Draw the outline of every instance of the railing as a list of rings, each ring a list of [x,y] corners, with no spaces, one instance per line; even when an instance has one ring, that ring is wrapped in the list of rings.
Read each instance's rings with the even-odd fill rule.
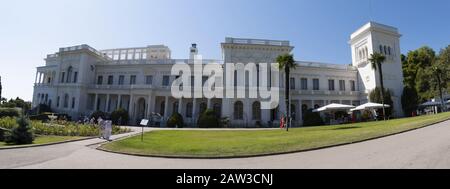
[[[167,59],[153,60],[149,60],[144,59],[140,60],[119,60],[111,61],[108,63],[123,64],[170,64],[182,63],[187,64],[194,64],[194,60],[190,59]],[[222,64],[223,62],[222,60],[204,59],[202,59],[202,64],[209,64],[213,63]]]
[[[62,52],[67,52],[81,50],[87,50],[93,53],[97,54],[97,55],[107,59],[111,59],[111,58],[97,50],[89,46],[89,45],[84,44],[82,45],[73,46],[69,47],[61,48],[59,50],[60,54]]]
[[[321,90],[293,90],[294,92],[294,94],[309,95],[343,95],[352,96],[359,95],[362,93],[358,91],[339,91]]]
[[[234,38],[229,38],[229,37],[225,39],[226,44],[227,43],[244,44],[248,44],[265,45],[283,46],[289,46],[289,41],[275,40],[254,39]]]
[[[300,66],[309,67],[326,68],[336,69],[347,70],[356,70],[356,68],[352,66],[343,64],[329,64],[325,63],[309,62],[295,62]]]
[[[155,87],[151,85],[147,85],[139,84],[137,85],[90,85],[89,88],[92,89],[102,89],[109,90],[107,89],[118,90],[124,90],[141,89],[151,89],[155,88]]]

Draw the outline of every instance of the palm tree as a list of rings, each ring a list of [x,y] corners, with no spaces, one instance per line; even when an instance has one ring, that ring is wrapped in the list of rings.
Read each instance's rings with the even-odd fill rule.
[[[285,75],[285,91],[286,119],[286,131],[290,130],[289,129],[289,121],[290,113],[289,109],[290,105],[289,101],[290,87],[290,71],[291,69],[295,69],[297,65],[296,64],[292,54],[284,54],[279,56],[278,56],[276,60],[278,64],[278,66],[280,70],[284,69]]]
[[[384,86],[382,69],[382,65],[384,62],[386,58],[385,56],[380,53],[374,52],[376,53],[371,54],[371,56],[369,59],[369,60],[371,63],[372,67],[374,70],[378,70],[379,74],[380,85],[381,89],[381,99],[383,106],[383,117],[385,121],[386,119],[384,101],[384,91],[385,93]]]

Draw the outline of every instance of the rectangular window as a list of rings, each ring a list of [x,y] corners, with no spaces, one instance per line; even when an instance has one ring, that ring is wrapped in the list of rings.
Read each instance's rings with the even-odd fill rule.
[[[329,89],[330,91],[334,91],[335,89],[334,80],[333,79],[329,79],[328,81]]]
[[[57,103],[56,101],[57,105],[56,105],[59,109],[60,100],[60,96],[57,97]]]
[[[339,90],[341,91],[345,91],[345,80],[339,80]]]
[[[169,86],[169,81],[170,77],[166,75],[163,76],[162,86]]]
[[[315,78],[317,79],[313,79],[313,90],[319,90],[319,79]]]
[[[74,74],[73,83],[77,83],[78,73],[79,72],[74,72]]]
[[[102,85],[103,81],[103,76],[98,76],[97,85]]]
[[[136,75],[131,75],[130,78],[130,85],[135,85],[136,83]]]
[[[61,79],[61,83],[64,83],[65,73],[66,72],[62,72]]]
[[[153,80],[153,76],[151,75],[147,75],[146,78],[146,84],[148,85],[152,85]]]
[[[118,84],[120,85],[124,85],[124,75],[120,75],[119,78]]]
[[[290,89],[295,90],[295,78],[290,78]]]
[[[109,76],[108,77],[108,85],[112,85],[113,83],[113,76],[111,75]]]
[[[356,91],[356,85],[354,80],[350,80],[351,91]]]
[[[308,83],[307,80],[308,82],[307,78],[301,78],[301,89],[304,90],[308,90]]]

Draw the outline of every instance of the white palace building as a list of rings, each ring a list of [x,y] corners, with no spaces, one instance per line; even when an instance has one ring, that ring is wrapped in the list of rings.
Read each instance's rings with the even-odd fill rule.
[[[193,125],[201,112],[207,108],[214,110],[223,117],[229,117],[232,124],[240,126],[251,126],[258,122],[264,125],[276,122],[279,118],[278,111],[284,112],[284,76],[280,75],[280,105],[278,110],[263,110],[258,99],[239,99],[235,98],[209,99],[202,98],[186,99],[176,99],[172,97],[170,87],[176,76],[171,75],[171,68],[176,63],[182,62],[192,64],[192,59],[198,52],[197,45],[193,44],[189,49],[190,55],[189,59],[171,59],[171,50],[165,45],[154,45],[138,48],[127,48],[103,50],[97,50],[87,45],[74,46],[60,49],[54,54],[47,55],[45,66],[37,68],[36,78],[33,97],[33,107],[46,103],[53,111],[70,115],[74,120],[89,115],[96,110],[111,112],[121,107],[127,110],[130,116],[130,124],[135,124],[140,120],[156,113],[162,115],[165,120],[174,112],[178,112],[184,117],[185,123]],[[401,36],[396,28],[373,22],[369,22],[351,34],[349,43],[351,47],[352,65],[332,64],[301,61],[297,62],[298,66],[291,74],[291,107],[294,117],[294,126],[302,126],[302,111],[323,106],[332,103],[355,105],[368,102],[368,93],[379,85],[378,72],[373,69],[368,59],[373,52],[380,52],[386,56],[386,61],[383,65],[384,85],[391,90],[394,103],[394,116],[399,117],[403,116],[401,105],[401,96],[403,88],[403,79],[399,39]],[[226,38],[225,42],[221,43],[222,53],[222,60],[203,60],[203,64],[214,63],[274,63],[277,56],[283,54],[290,53],[294,47],[287,41],[232,38]]]

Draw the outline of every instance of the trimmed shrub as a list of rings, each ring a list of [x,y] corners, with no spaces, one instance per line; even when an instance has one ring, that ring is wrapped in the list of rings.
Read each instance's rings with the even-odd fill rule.
[[[18,126],[14,127],[10,133],[9,131],[5,137],[5,142],[19,145],[24,144],[29,144],[33,143],[35,136],[34,138],[34,133],[29,121],[26,117],[22,116],[18,118],[17,117],[17,122]]]
[[[175,127],[179,128],[183,128],[184,124],[183,118],[179,113],[175,112],[168,120],[167,123],[167,127],[171,128],[175,128]]]
[[[303,125],[306,126],[319,126],[324,125],[324,122],[319,113],[315,112],[312,112],[312,110],[308,110],[304,115]]]
[[[49,119],[48,115],[42,114],[38,115],[34,115],[29,117],[31,121],[32,120],[47,121],[49,120]]]
[[[198,122],[198,127],[201,128],[218,128],[220,127],[220,123],[219,119],[216,114],[213,110],[208,109],[200,115]]]
[[[128,123],[129,119],[129,117],[128,112],[124,109],[121,108],[116,110],[111,113],[111,119],[114,125],[115,124],[120,125]]]
[[[100,117],[103,119],[107,119],[108,116],[107,113],[101,111],[97,111],[93,113],[92,113],[90,117],[90,118],[94,118],[96,120]]]
[[[3,142],[4,140],[6,130],[5,130],[2,128],[0,128],[0,142]]]
[[[18,117],[19,115],[19,111],[17,109],[13,108],[0,108],[0,118],[5,117]]]

